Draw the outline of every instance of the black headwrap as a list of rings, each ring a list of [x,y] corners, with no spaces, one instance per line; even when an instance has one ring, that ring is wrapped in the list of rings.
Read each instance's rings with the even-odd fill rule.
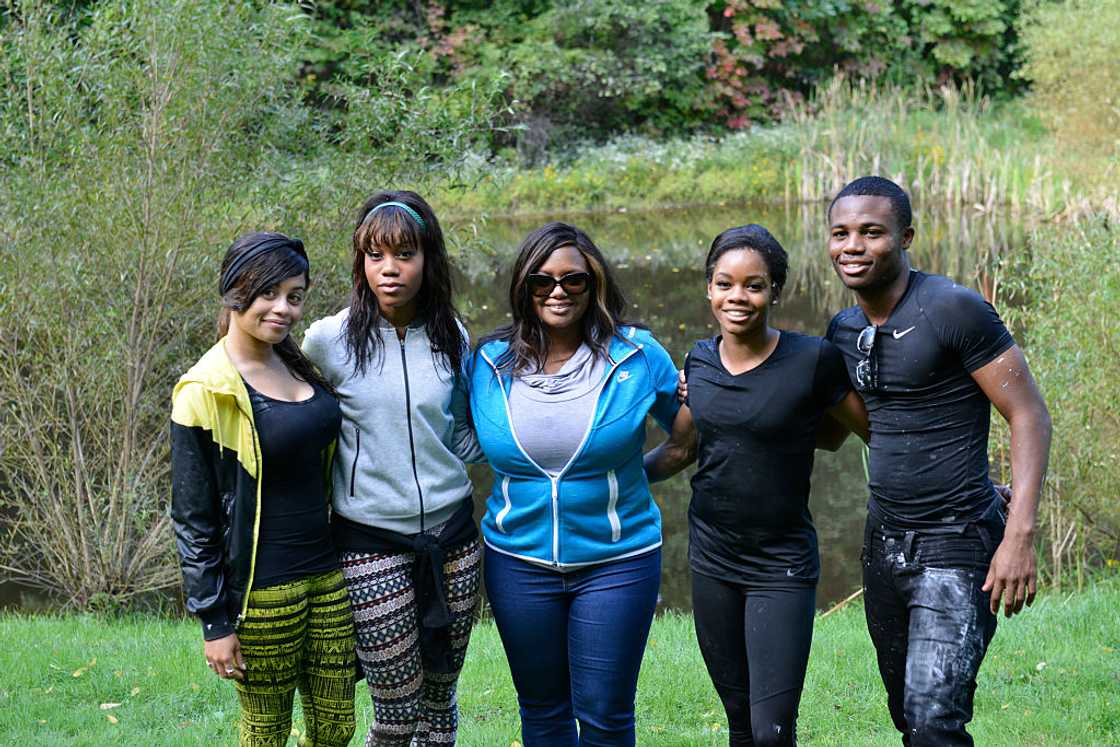
[[[309,268],[309,262],[302,241],[297,238],[291,238],[279,233],[260,233],[257,241],[234,259],[221,275],[219,287],[220,295],[224,296],[235,284],[242,272],[255,258],[272,251],[282,251],[291,254],[292,258],[302,263],[303,271],[307,272]]]

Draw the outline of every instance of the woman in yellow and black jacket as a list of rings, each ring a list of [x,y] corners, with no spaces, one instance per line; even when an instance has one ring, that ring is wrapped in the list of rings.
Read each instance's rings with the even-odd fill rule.
[[[220,284],[223,306],[217,343],[179,380],[172,395],[172,515],[188,608],[202,623],[205,661],[217,676],[235,681],[241,706],[240,743],[251,747],[286,744],[291,731],[291,709],[295,690],[299,689],[307,728],[301,745],[346,745],[354,734],[354,636],[350,604],[329,530],[329,498],[326,480],[341,418],[337,397],[292,340],[288,332],[301,318],[310,273],[302,242],[276,233],[253,233],[236,240],[225,256]]]

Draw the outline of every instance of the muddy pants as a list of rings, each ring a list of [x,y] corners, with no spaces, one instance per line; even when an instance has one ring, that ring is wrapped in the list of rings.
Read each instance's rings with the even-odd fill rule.
[[[989,611],[989,595],[981,591],[994,549],[1002,538],[1003,522],[994,511],[990,517],[950,530],[933,533],[895,529],[870,518],[866,527],[863,555],[866,621],[876,651],[879,670],[888,695],[888,705],[894,725],[902,734],[902,743],[909,747],[974,745],[964,726],[972,719],[977,674],[996,627],[996,616]]]

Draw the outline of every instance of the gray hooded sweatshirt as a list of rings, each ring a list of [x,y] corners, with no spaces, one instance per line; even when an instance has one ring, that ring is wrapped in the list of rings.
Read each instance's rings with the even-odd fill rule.
[[[312,323],[304,336],[303,351],[338,392],[343,420],[332,467],[333,509],[351,521],[404,534],[414,534],[445,522],[473,491],[464,462],[483,461],[483,455],[468,419],[468,399],[463,376],[450,373],[442,356],[434,354],[423,322],[410,324],[402,341],[390,324],[380,321],[383,345],[379,355],[375,354],[364,374],[358,374],[354,363],[346,359],[345,324],[350,309],[345,310]]]

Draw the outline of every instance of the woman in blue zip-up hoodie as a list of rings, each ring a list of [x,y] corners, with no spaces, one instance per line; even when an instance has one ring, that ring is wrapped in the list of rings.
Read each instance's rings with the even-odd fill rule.
[[[661,521],[642,465],[647,413],[669,432],[678,411],[676,366],[649,332],[620,321],[625,302],[602,255],[585,233],[564,223],[551,223],[531,233],[522,243],[513,271],[510,295],[512,322],[483,340],[471,363],[471,410],[480,444],[496,475],[483,523],[486,590],[518,690],[524,745],[634,745],[634,698],[639,668],[657,598],[660,572]]]

